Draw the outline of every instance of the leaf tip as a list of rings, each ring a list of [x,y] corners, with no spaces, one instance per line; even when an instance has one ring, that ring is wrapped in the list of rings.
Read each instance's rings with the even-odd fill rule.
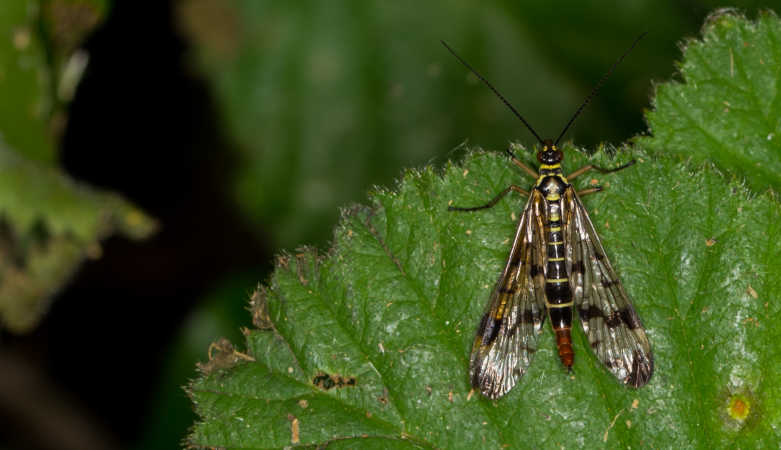
[[[717,27],[728,28],[732,28],[736,26],[736,21],[745,18],[738,8],[730,7],[725,7],[723,8],[719,8],[713,11],[705,18],[702,33],[704,36],[710,30]]]
[[[273,329],[273,323],[270,318],[268,311],[268,306],[267,302],[268,294],[266,287],[262,285],[259,285],[250,297],[250,304],[249,308],[252,315],[252,322],[255,327],[261,330],[268,330]]]

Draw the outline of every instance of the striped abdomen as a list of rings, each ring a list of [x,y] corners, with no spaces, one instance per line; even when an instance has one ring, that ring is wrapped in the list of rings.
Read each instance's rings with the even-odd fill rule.
[[[546,194],[547,206],[547,264],[545,273],[546,281],[545,291],[548,313],[556,338],[559,356],[563,365],[570,369],[574,361],[574,355],[570,333],[573,313],[573,301],[566,266],[566,253],[563,238],[561,211],[561,200],[558,192],[554,189]]]

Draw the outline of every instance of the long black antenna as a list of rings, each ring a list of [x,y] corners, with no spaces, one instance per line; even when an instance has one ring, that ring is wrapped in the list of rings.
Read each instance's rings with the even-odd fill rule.
[[[591,92],[580,106],[564,128],[561,133],[555,141],[553,145],[557,145],[566,132],[583,110],[597,93],[604,83],[614,70],[633,49],[636,45],[648,32],[646,31],[641,34],[633,43],[625,53],[619,57],[617,61],[612,66],[603,76],[592,90]]]
[[[509,102],[504,96],[498,92],[496,88],[457,54],[443,39],[441,42],[451,54],[457,58],[459,62],[472,72],[476,76],[496,94],[501,100],[514,114],[519,119],[520,119],[529,130],[538,140],[540,144],[544,145],[543,141],[531,126]]]

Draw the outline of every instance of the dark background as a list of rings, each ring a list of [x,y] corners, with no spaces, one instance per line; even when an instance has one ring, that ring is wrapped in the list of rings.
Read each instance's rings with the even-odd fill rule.
[[[634,7],[614,7],[606,2],[571,2],[552,10],[546,2],[492,2],[481,8],[465,4],[433,3],[416,8],[403,3],[390,7],[381,2],[224,2],[138,2],[117,0],[104,23],[85,41],[91,60],[72,105],[60,148],[60,165],[75,179],[122,194],[158,220],[162,229],[152,238],[139,244],[117,237],[106,240],[101,259],[87,262],[57,298],[41,325],[28,336],[3,335],[3,378],[19,389],[5,389],[0,414],[0,448],[176,448],[194,419],[183,386],[196,374],[194,362],[205,359],[208,343],[223,335],[241,346],[239,327],[251,325],[245,305],[256,284],[267,279],[275,252],[307,243],[326,248],[340,206],[363,201],[372,185],[391,186],[404,167],[441,163],[463,155],[462,143],[501,152],[511,139],[534,145],[533,138],[490,92],[468,75],[437,41],[445,38],[507,96],[543,137],[556,135],[597,80],[642,31],[651,31],[620,67],[566,138],[590,149],[600,142],[621,143],[646,130],[642,116],[653,92],[653,82],[672,78],[680,40],[695,36],[712,6],[711,2],[634,2]],[[742,6],[752,18],[757,6],[750,2]]]

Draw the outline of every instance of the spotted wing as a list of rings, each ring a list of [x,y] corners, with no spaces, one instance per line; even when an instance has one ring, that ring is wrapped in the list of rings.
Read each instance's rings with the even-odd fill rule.
[[[536,190],[532,190],[529,200],[522,214],[507,264],[492,293],[487,308],[481,319],[471,353],[470,372],[472,386],[493,400],[507,393],[525,373],[537,348],[537,336],[544,320],[545,306],[544,288],[545,282],[543,270],[545,245],[543,229],[543,214],[545,206],[542,194]]]
[[[571,186],[564,193],[565,240],[567,249],[567,260],[574,303],[579,315],[583,329],[596,356],[622,383],[637,388],[647,384],[653,372],[653,356],[642,323],[612,267],[586,210]]]

